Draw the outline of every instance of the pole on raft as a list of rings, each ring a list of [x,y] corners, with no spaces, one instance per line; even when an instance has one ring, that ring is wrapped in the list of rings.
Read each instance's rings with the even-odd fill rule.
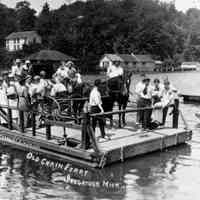
[[[46,139],[49,140],[51,139],[51,126],[52,125],[48,124],[46,126]]]
[[[31,113],[32,125],[32,135],[35,136],[36,136],[36,116],[35,112],[33,112]]]
[[[20,110],[19,113],[20,127],[21,132],[24,133],[25,132],[24,121],[24,112]]]
[[[172,124],[173,128],[178,128],[179,113],[179,99],[175,99],[174,102],[174,106],[173,115]]]
[[[88,112],[83,114],[82,126],[82,130],[81,143],[81,148],[85,149],[86,150],[90,148],[90,140],[89,135],[87,129],[88,124],[89,126],[90,117],[89,119],[89,114]]]
[[[90,123],[90,119],[88,107],[88,102],[86,101],[83,108],[83,115],[82,124],[81,139],[81,148],[85,149],[86,150],[90,148],[90,143],[91,145],[89,135],[87,129],[87,127]]]
[[[8,115],[7,113],[8,117],[8,127],[11,131],[13,129],[12,122],[12,111],[9,107],[8,109]]]

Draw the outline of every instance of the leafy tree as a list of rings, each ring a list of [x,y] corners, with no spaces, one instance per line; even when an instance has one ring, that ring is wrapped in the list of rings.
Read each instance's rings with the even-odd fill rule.
[[[29,31],[34,29],[35,27],[36,15],[35,17],[36,11],[34,9],[30,8],[30,3],[27,1],[21,1],[17,3],[16,6],[15,11],[16,9],[16,16],[18,31]]]
[[[48,47],[49,45],[49,39],[53,31],[53,16],[48,3],[45,3],[41,12],[39,15],[37,20],[36,29],[38,32],[42,37],[42,39],[44,46]]]

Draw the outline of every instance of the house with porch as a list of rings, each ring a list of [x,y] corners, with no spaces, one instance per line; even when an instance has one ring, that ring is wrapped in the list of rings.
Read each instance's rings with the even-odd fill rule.
[[[42,40],[40,35],[35,31],[26,31],[22,32],[14,32],[10,34],[5,38],[6,42],[6,49],[9,51],[16,51],[21,50],[23,49],[23,45],[25,44],[27,45],[35,43],[42,43]]]
[[[99,67],[100,65],[100,68],[105,70],[106,69],[110,66],[117,63],[120,63],[123,68],[128,71],[139,72],[147,72],[154,71],[155,67],[155,62],[151,57],[150,55],[144,55],[126,54],[104,54],[100,60]]]

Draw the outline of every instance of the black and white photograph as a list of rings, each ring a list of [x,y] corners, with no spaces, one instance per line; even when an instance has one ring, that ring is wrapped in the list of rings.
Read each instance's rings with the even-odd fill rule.
[[[200,200],[200,195],[200,7],[200,0],[0,0],[0,200]]]

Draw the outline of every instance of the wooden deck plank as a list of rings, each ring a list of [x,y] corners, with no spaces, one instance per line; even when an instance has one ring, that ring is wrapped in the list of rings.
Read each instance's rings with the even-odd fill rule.
[[[127,126],[123,129],[106,129],[106,133],[110,136],[111,140],[107,140],[102,142],[98,142],[99,147],[102,153],[106,158],[105,164],[108,165],[112,163],[136,156],[148,153],[172,146],[182,143],[186,142],[190,133],[182,128],[176,129],[171,128],[159,129],[153,131],[143,132],[136,131],[132,128]],[[73,162],[81,163],[88,166],[99,167],[99,159],[93,159],[91,150],[84,151],[83,149],[67,147],[63,145],[59,146],[57,143],[57,138],[62,138],[63,134],[63,127],[52,126],[52,136],[53,136],[51,140],[46,140],[45,132],[45,128],[37,130],[36,136],[33,137],[31,131],[29,131],[26,133],[21,133],[17,131],[11,131],[3,127],[0,127],[0,140],[2,135],[6,135],[10,138],[14,136],[14,137],[21,138],[21,142],[17,143],[17,142],[14,138],[13,143],[14,146],[19,146],[19,148],[29,149],[36,150],[41,153],[49,154],[49,156],[53,156],[64,159],[66,156],[66,160],[71,160]],[[68,128],[67,129],[68,136],[80,139],[81,135],[81,130]],[[99,128],[96,132],[96,137],[100,136]],[[56,150],[49,153],[48,149]],[[29,146],[29,144],[33,144],[33,146]],[[23,140],[25,142],[23,145]]]

